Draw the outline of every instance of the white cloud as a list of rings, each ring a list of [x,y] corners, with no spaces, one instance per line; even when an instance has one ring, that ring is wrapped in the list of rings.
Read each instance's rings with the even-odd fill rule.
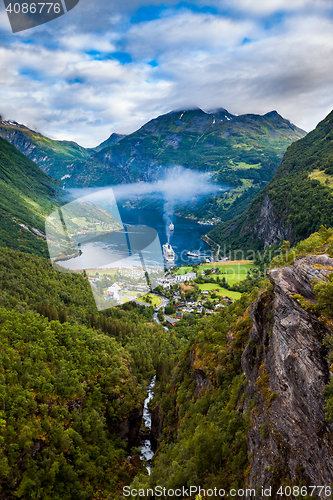
[[[325,1],[311,3],[319,6],[316,13],[308,13],[306,0],[295,0],[293,4],[295,12],[285,16],[283,21],[267,29],[253,16],[239,18],[169,9],[162,18],[130,25],[124,13],[109,12],[102,21],[109,27],[98,32],[94,29],[82,32],[81,27],[89,24],[86,18],[75,31],[69,21],[37,28],[11,37],[0,49],[0,82],[1,94],[0,115],[34,126],[41,132],[54,138],[75,140],[86,146],[95,146],[115,131],[129,133],[153,117],[171,110],[199,106],[206,110],[222,106],[237,114],[249,112],[262,113],[275,109],[297,125],[309,130],[331,110],[333,89],[332,60],[333,56],[332,19],[321,11]],[[123,65],[114,59],[97,60],[86,53],[92,51],[105,53],[116,52],[128,52],[134,61]],[[287,7],[287,0],[273,0],[266,3],[276,10]],[[256,2],[236,0],[239,8],[242,12]],[[153,68],[147,62],[155,58],[159,65]],[[0,12],[0,28],[6,21]],[[90,9],[86,15],[94,17]],[[30,37],[32,43],[25,43]],[[249,43],[242,43],[246,37]]]
[[[126,37],[127,45],[132,53],[136,56],[147,57],[154,57],[160,54],[167,54],[171,51],[175,51],[179,54],[190,53],[197,50],[204,50],[211,51],[229,49],[240,43],[247,36],[253,36],[255,33],[255,23],[247,21],[236,21],[220,16],[208,14],[204,14],[181,12],[172,16],[168,16],[148,22],[135,25],[130,29]]]
[[[223,8],[228,7],[236,11],[246,13],[250,13],[261,16],[265,16],[280,12],[285,12],[287,13],[292,12],[323,9],[332,7],[330,0],[254,0],[223,0]],[[217,7],[221,7],[221,2],[218,0],[212,0],[212,5],[216,5]],[[204,4],[206,0],[202,0],[202,4]]]

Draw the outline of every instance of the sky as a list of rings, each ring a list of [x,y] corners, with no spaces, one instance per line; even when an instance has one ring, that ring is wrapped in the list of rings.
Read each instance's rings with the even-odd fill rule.
[[[73,140],[86,147],[94,147],[109,137],[112,132],[130,134],[148,121],[172,110],[183,110],[199,107],[207,112],[222,107],[234,114],[256,113],[261,114],[274,110],[306,131],[312,130],[333,108],[333,5],[331,0],[196,0],[187,2],[174,0],[159,1],[153,0],[81,0],[77,6],[65,15],[46,24],[17,33],[12,33],[3,2],[0,0],[0,115],[5,119],[14,120],[55,139]]]

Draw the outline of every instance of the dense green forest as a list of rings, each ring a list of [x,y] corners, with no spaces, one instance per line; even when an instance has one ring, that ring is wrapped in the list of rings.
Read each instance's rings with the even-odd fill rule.
[[[9,143],[0,137],[0,245],[46,256],[48,255],[45,239],[41,235],[44,231],[45,217],[52,212],[60,200],[58,194],[60,183],[56,181],[40,170],[38,166]]]
[[[242,487],[247,476],[249,461],[246,440],[252,410],[256,404],[255,400],[245,403],[247,382],[241,367],[241,357],[248,340],[252,322],[249,313],[251,305],[259,293],[262,300],[272,300],[272,286],[266,281],[256,281],[257,287],[242,295],[241,299],[210,316],[199,318],[187,316],[167,331],[152,321],[153,308],[130,303],[101,312],[96,309],[88,280],[82,274],[58,273],[46,259],[10,249],[0,249],[0,322],[1,348],[0,369],[1,481],[0,498],[49,499],[118,499],[123,487],[146,488],[162,484],[168,489],[197,485],[208,488],[223,486],[227,489]],[[124,426],[140,413],[147,383],[156,372],[157,384],[152,408],[163,416],[163,432],[150,477],[141,463],[128,459],[129,437],[123,432]],[[324,228],[292,250],[286,242],[282,247],[281,264],[308,253],[332,252],[333,231]],[[332,317],[332,281],[315,285],[318,303],[313,313]],[[273,397],[267,387],[267,376],[263,373],[259,386],[268,399]],[[332,408],[331,383],[326,390],[328,419]],[[325,342],[329,347],[333,339],[327,338]]]
[[[258,287],[249,294],[244,293],[241,299],[227,308],[209,317],[201,319],[197,324],[192,326],[190,340],[179,361],[168,384],[159,384],[153,404],[160,407],[166,421],[162,445],[155,460],[155,466],[150,477],[142,476],[136,477],[132,484],[133,488],[152,488],[162,484],[168,489],[172,489],[199,485],[204,488],[232,487],[237,488],[243,485],[248,463],[246,435],[249,424],[249,415],[255,401],[249,407],[243,416],[242,397],[246,387],[246,380],[242,372],[240,360],[251,326],[251,320],[248,314],[248,307],[258,294]]]
[[[2,355],[0,360],[2,445],[1,466],[1,491],[7,498],[82,499],[114,497],[122,484],[128,484],[137,469],[127,459],[126,444],[119,439],[122,423],[134,412],[140,411],[147,382],[156,372],[160,381],[167,381],[189,336],[186,328],[168,332],[152,321],[153,309],[131,303],[122,308],[110,309],[102,313],[97,311],[89,283],[83,275],[58,273],[47,259],[4,248],[0,250],[0,327]]]
[[[256,227],[260,219],[260,211],[267,196],[272,205],[276,219],[280,221],[288,234],[290,240],[294,243],[307,237],[322,225],[333,226],[333,220],[333,112],[331,112],[316,128],[305,137],[290,145],[274,177],[266,187],[256,196],[247,212],[234,219],[215,228],[209,233],[212,239],[217,242],[233,249],[240,248],[264,248],[264,240],[256,237]]]
[[[115,339],[82,326],[48,320],[32,313],[18,313],[0,308],[1,359],[1,381],[0,385],[1,401],[1,491],[7,495],[11,493],[17,498],[83,499],[96,498],[95,493],[103,489],[98,498],[108,498],[128,476],[125,461],[126,451],[117,435],[117,430],[125,417],[142,403],[144,394],[131,373],[128,357]]]

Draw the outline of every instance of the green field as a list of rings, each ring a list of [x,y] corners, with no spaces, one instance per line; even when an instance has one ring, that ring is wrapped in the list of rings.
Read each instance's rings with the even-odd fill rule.
[[[232,285],[236,284],[245,279],[247,273],[250,269],[254,267],[253,264],[235,264],[229,263],[225,265],[214,266],[214,264],[205,264],[201,266],[200,265],[200,269],[209,269],[213,267],[220,269],[220,274],[216,275],[217,274],[210,274],[209,276],[215,279],[219,276],[221,278],[225,277],[228,283]]]
[[[210,264],[204,264],[199,266],[200,271],[204,269],[218,268],[220,271],[220,275],[212,274],[208,275],[214,279],[217,279],[218,275],[221,278],[225,277],[229,285],[233,285],[238,283],[246,278],[247,272],[255,266],[252,264],[233,264],[231,261],[224,264],[217,265],[216,263]],[[192,267],[184,266],[179,268],[176,272],[176,274],[181,275],[192,271]]]
[[[318,180],[322,185],[331,188],[333,187],[333,176],[331,175],[326,174],[324,170],[315,169],[314,171],[309,174],[309,178],[314,180]]]
[[[183,275],[187,273],[188,272],[192,272],[193,268],[189,266],[183,266],[181,267],[177,270],[175,274],[178,275]]]
[[[199,287],[201,291],[206,290],[210,291],[214,289],[217,289],[217,295],[221,296],[225,296],[234,299],[238,299],[241,297],[241,293],[227,290],[223,288],[216,284],[210,283],[207,283],[203,284],[199,284],[198,287]]]
[[[153,294],[150,294],[143,296],[138,299],[139,302],[144,302],[154,307],[154,308],[160,305],[162,301],[163,300],[159,297]],[[148,302],[145,300],[147,296],[148,297],[151,299],[151,302]]]

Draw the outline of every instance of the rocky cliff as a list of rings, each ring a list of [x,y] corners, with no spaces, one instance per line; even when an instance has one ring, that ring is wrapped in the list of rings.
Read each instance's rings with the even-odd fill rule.
[[[250,461],[247,484],[251,488],[260,487],[256,498],[265,498],[260,495],[261,487],[272,488],[272,498],[281,498],[277,493],[279,487],[286,485],[321,485],[330,486],[333,476],[333,427],[325,419],[325,409],[323,391],[331,376],[326,352],[322,342],[325,337],[332,334],[329,322],[311,309],[311,304],[315,303],[315,296],[313,292],[313,279],[326,280],[333,269],[333,259],[326,255],[310,256],[296,260],[293,265],[270,271],[271,284],[268,291],[262,293],[251,307],[250,315],[253,323],[248,343],[242,355],[242,368],[248,380],[246,408],[254,399],[256,403],[251,413],[247,442]],[[316,498],[326,498],[323,494],[315,493]]]
[[[282,221],[276,214],[272,203],[270,200],[268,195],[266,195],[260,209],[253,231],[254,236],[263,243],[264,249],[272,245],[285,239],[286,240],[292,239],[292,231],[290,225],[283,225]]]

